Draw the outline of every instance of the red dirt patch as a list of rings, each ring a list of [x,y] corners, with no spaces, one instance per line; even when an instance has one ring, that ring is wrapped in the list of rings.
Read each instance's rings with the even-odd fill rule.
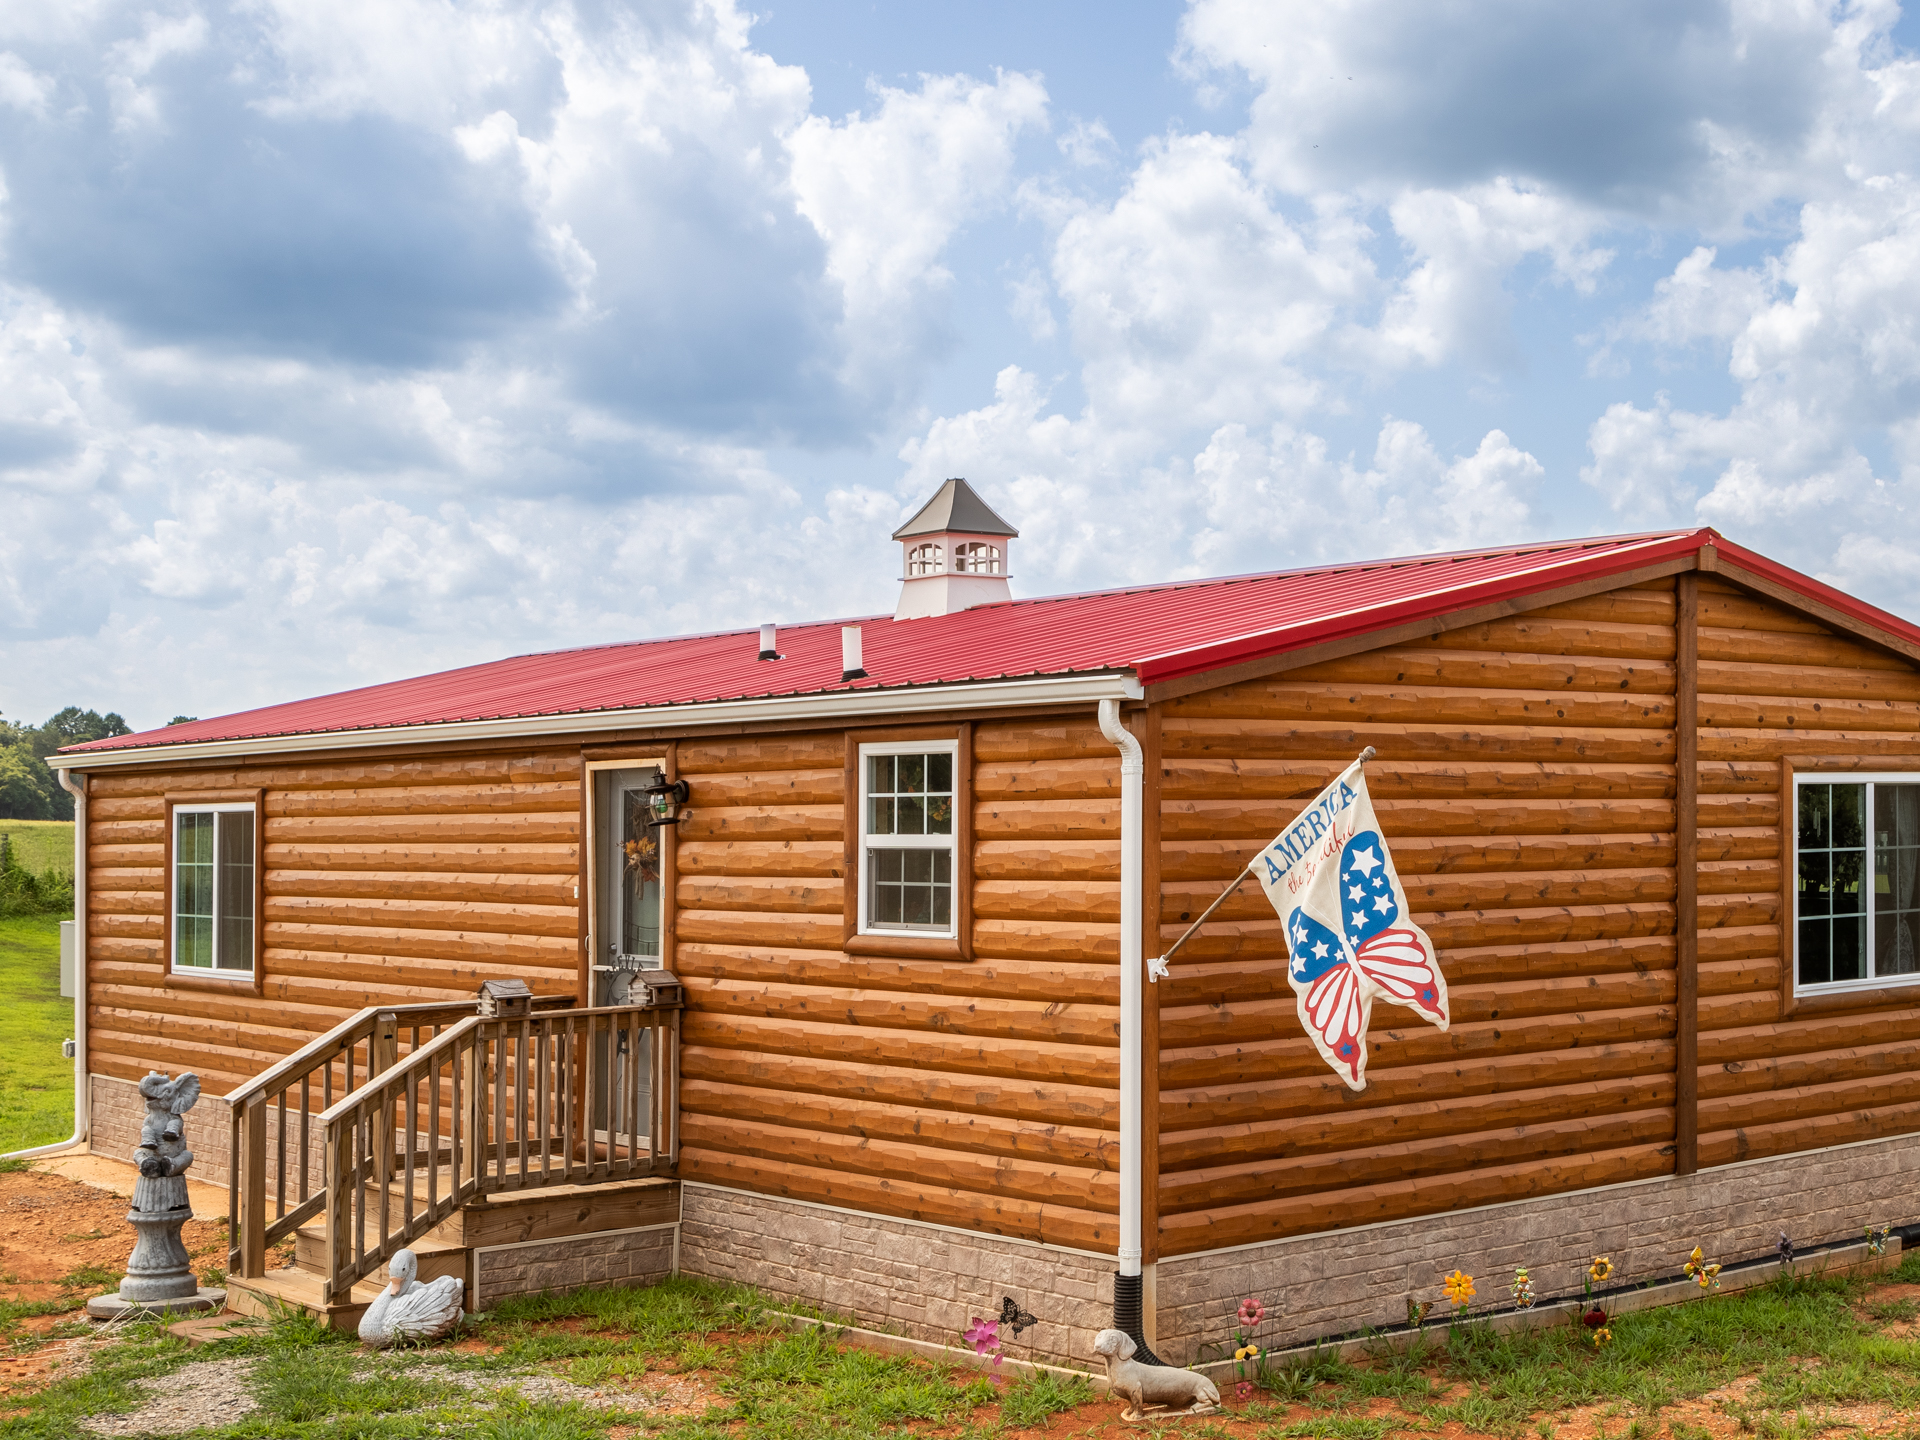
[[[0,1299],[20,1301],[72,1300],[78,1310],[90,1295],[101,1293],[99,1286],[66,1287],[60,1281],[90,1267],[120,1275],[133,1247],[133,1229],[125,1222],[131,1193],[122,1194],[39,1171],[0,1174]],[[223,1216],[219,1221],[195,1220],[184,1227],[183,1238],[197,1264],[224,1267],[227,1246]]]

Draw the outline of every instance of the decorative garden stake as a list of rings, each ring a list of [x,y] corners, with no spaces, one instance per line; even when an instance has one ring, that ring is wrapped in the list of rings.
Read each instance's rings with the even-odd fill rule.
[[[200,1288],[181,1237],[182,1226],[193,1217],[184,1174],[195,1158],[184,1142],[184,1115],[198,1100],[201,1086],[196,1076],[185,1072],[175,1081],[158,1071],[149,1073],[137,1087],[147,1105],[140,1142],[133,1155],[139,1174],[128,1219],[137,1235],[119,1292],[88,1301],[88,1316],[103,1320],[135,1315],[224,1309],[226,1291]]]
[[[388,1262],[389,1283],[366,1310],[357,1329],[361,1342],[377,1348],[402,1343],[439,1339],[453,1331],[464,1317],[461,1304],[463,1282],[458,1276],[444,1276],[429,1282],[418,1281],[418,1259],[410,1249],[399,1249]]]
[[[1109,1393],[1128,1402],[1122,1418],[1133,1421],[1171,1413],[1208,1414],[1219,1408],[1221,1395],[1212,1381],[1200,1373],[1167,1366],[1145,1366],[1131,1359],[1138,1349],[1131,1337],[1121,1330],[1108,1329],[1098,1332],[1092,1350],[1105,1360],[1109,1383]]]
[[[1611,1340],[1607,1310],[1591,1300],[1596,1286],[1604,1284],[1615,1271],[1609,1256],[1595,1256],[1585,1275],[1584,1283],[1588,1306],[1580,1320],[1593,1334],[1593,1343],[1596,1350]]]
[[[1263,1303],[1255,1297],[1246,1297],[1237,1308],[1237,1317],[1244,1329],[1236,1331],[1233,1338],[1236,1375],[1241,1382],[1237,1392],[1244,1401],[1247,1386],[1245,1364],[1249,1361],[1257,1361],[1262,1352],[1260,1347],[1254,1341],[1251,1332],[1263,1322],[1266,1314]]]
[[[1789,1235],[1783,1231],[1780,1236],[1778,1247],[1778,1255],[1789,1276],[1792,1275],[1795,1262],[1794,1245]]]
[[[1870,1255],[1877,1257],[1884,1256],[1887,1250],[1891,1232],[1891,1224],[1886,1224],[1877,1229],[1871,1225],[1865,1227],[1866,1242]]]
[[[1443,1280],[1443,1289],[1449,1303],[1455,1307],[1456,1319],[1464,1319],[1476,1293],[1474,1278],[1457,1268]]]
[[[1684,1267],[1685,1273],[1705,1292],[1716,1290],[1720,1284],[1719,1275],[1722,1267],[1719,1263],[1706,1261],[1702,1247],[1696,1245]]]
[[[1407,1298],[1408,1327],[1417,1330],[1422,1328],[1433,1304],[1432,1300],[1416,1301],[1412,1297]]]
[[[1528,1268],[1523,1266],[1516,1268],[1511,1289],[1512,1297],[1517,1308],[1527,1309],[1533,1306],[1537,1298]]]
[[[1000,1321],[973,1317],[970,1326],[963,1334],[976,1355],[988,1359],[990,1379],[997,1385],[1003,1383],[1003,1375],[999,1368],[1003,1359],[1001,1339],[999,1335]]]

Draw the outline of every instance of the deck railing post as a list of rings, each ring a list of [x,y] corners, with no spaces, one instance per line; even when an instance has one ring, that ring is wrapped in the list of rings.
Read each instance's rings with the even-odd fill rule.
[[[490,1135],[489,1042],[484,1025],[475,1031],[464,1061],[465,1074],[466,1144],[464,1180],[477,1192],[483,1189],[488,1171],[488,1150]]]
[[[342,1285],[342,1276],[350,1273],[353,1241],[352,1231],[354,1217],[353,1194],[356,1181],[347,1139],[358,1129],[352,1118],[330,1122],[323,1137],[325,1174],[327,1187],[325,1204],[327,1247],[325,1297],[330,1303],[351,1289],[351,1279]]]
[[[241,1148],[237,1159],[240,1172],[239,1223],[239,1272],[243,1278],[259,1278],[265,1274],[266,1184],[266,1096],[262,1094],[249,1098],[240,1116]]]
[[[398,1061],[398,1015],[392,1012],[383,1012],[377,1016],[369,1044],[367,1085],[371,1085]],[[392,1177],[394,1138],[393,1102],[389,1099],[376,1113],[374,1128],[374,1173],[376,1182],[384,1189]]]

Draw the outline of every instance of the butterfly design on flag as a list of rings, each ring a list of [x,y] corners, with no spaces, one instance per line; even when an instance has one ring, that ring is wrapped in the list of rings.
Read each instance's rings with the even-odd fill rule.
[[[1450,1026],[1446,985],[1430,937],[1409,918],[1405,895],[1367,794],[1364,777],[1355,770],[1339,778],[1254,863],[1254,871],[1285,923],[1291,980],[1302,1025],[1325,1061],[1355,1090],[1365,1089],[1366,1040],[1375,998],[1407,1007],[1443,1031]]]

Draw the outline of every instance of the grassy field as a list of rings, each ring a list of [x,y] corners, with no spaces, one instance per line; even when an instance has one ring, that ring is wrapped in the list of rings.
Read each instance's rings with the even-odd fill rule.
[[[58,1141],[73,1133],[73,1062],[60,1056],[60,1043],[73,1034],[73,1002],[59,996],[59,918],[58,917],[0,918],[0,992],[9,996],[9,1003],[0,1006],[0,1153]]]
[[[49,867],[71,875],[73,869],[74,849],[73,821],[0,819],[0,832],[10,836],[20,865],[37,875]]]

